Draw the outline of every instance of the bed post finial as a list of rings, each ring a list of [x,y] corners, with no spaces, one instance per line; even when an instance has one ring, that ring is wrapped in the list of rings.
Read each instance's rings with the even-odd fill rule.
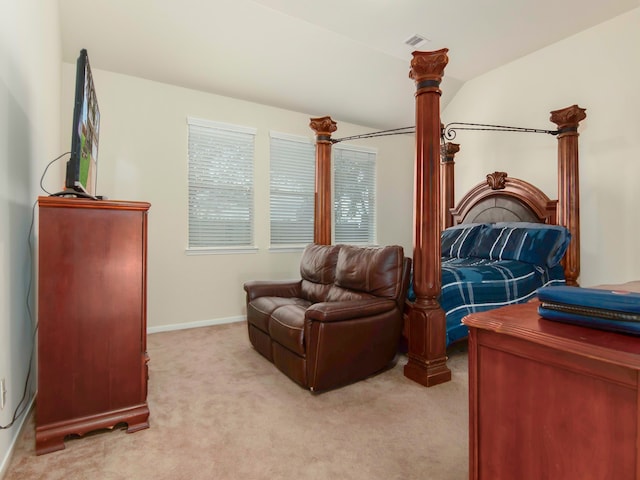
[[[331,134],[337,130],[337,126],[336,122],[332,120],[330,116],[310,118],[310,128],[316,132],[316,164],[314,210],[314,243],[324,245],[331,245],[331,240],[331,148],[332,144],[331,139]]]
[[[586,109],[574,105],[569,107],[551,112],[550,121],[558,125],[558,192],[557,223],[564,226],[570,231],[572,239],[566,252],[562,263],[565,271],[565,278],[567,285],[577,286],[580,272],[580,251],[579,182],[578,124],[586,118]]]
[[[448,63],[447,48],[430,52],[414,51],[410,70],[409,77],[415,81],[416,87],[416,96],[427,91],[440,95],[441,91],[439,87],[441,81],[444,73],[444,69]],[[438,115],[439,113],[439,101],[437,107]],[[440,125],[440,120],[438,117],[438,125]]]
[[[441,242],[440,151],[440,84],[448,58],[448,48],[432,52],[414,52],[409,76],[416,84],[415,102],[416,108],[416,153],[414,195],[413,283],[416,300],[409,309],[408,333],[409,346],[408,361],[404,369],[405,376],[425,386],[431,386],[451,380],[451,373],[446,364],[446,327],[445,314],[438,301],[441,291]]]

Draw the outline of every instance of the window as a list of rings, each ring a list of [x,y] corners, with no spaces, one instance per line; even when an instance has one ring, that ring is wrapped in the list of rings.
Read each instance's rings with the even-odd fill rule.
[[[375,208],[376,184],[375,172],[376,168],[376,151],[362,147],[338,146],[333,147],[334,195],[334,243],[369,244],[375,244],[376,238]]]
[[[276,247],[298,247],[312,242],[314,231],[315,153],[315,144],[308,138],[272,132],[271,137],[270,213],[271,221],[271,246]],[[341,145],[333,147],[333,188],[334,204],[333,221],[334,243],[343,243],[369,245],[376,243],[375,206],[375,192],[376,150],[361,147]]]
[[[253,193],[254,145],[255,129],[213,122],[189,117],[187,121],[188,125],[189,174],[189,229],[188,242],[189,250],[200,250],[230,248],[244,249],[253,245]]]
[[[301,246],[313,242],[314,230],[315,145],[310,139],[272,132],[270,137],[270,242],[272,246]]]

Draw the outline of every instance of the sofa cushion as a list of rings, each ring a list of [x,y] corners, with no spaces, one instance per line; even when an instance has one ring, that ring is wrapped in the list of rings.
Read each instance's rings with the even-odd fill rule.
[[[300,266],[302,297],[314,303],[317,302],[325,301],[328,293],[335,280],[336,266],[340,249],[340,245],[326,245],[310,244],[305,249],[302,255]]]
[[[271,315],[269,323],[269,333],[272,339],[288,349],[302,356],[305,356],[304,337],[304,327],[306,306],[301,305],[291,305],[279,306]]]
[[[381,247],[357,247],[349,245],[342,245],[339,251],[336,272],[335,286],[340,287],[339,289],[333,288],[329,293],[327,301],[345,300],[343,289],[375,296],[394,299],[398,297],[403,286],[402,281],[404,252],[402,247],[396,245]]]
[[[339,302],[357,300],[361,300],[374,299],[377,297],[370,294],[362,291],[358,291],[350,289],[343,288],[337,285],[333,285],[330,290],[327,296],[327,302]]]
[[[300,305],[306,310],[312,303],[304,299],[296,298],[274,297],[268,296],[266,297],[259,297],[250,302],[247,306],[247,321],[264,332],[269,332],[269,320],[272,313],[278,308],[287,305]]]

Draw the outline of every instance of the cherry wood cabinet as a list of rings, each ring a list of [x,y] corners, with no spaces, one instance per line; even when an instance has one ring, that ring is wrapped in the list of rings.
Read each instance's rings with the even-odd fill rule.
[[[104,201],[71,198],[39,197],[38,259],[38,390],[36,404],[36,453],[41,454],[63,449],[65,436],[76,435],[125,423],[129,433],[148,427],[149,410],[147,405],[146,296],[147,216],[150,204],[142,202]]]
[[[463,321],[470,328],[469,345],[470,453],[470,478],[476,480],[635,479],[640,478],[640,415],[639,377],[640,371],[640,338],[545,320],[537,315],[537,301],[467,316]]]

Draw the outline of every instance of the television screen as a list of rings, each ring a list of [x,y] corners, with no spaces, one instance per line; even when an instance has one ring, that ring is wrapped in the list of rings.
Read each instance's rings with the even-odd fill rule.
[[[85,196],[94,197],[96,193],[97,163],[99,140],[99,134],[100,114],[94,86],[92,74],[86,49],[82,49],[77,61],[75,96],[73,120],[71,155],[67,163],[65,188],[77,192],[79,196]]]

